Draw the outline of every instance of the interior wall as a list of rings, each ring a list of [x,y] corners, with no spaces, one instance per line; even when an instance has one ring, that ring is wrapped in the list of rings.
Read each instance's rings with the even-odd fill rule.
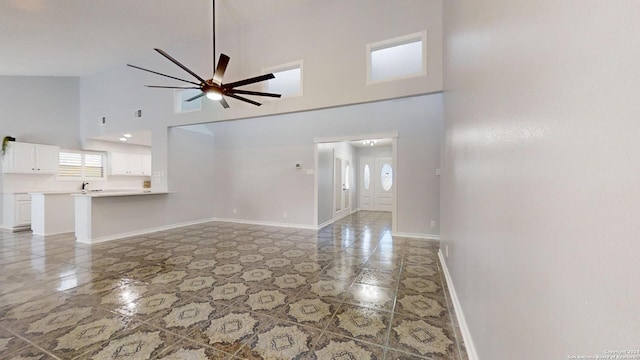
[[[321,225],[333,219],[334,212],[333,205],[333,190],[334,168],[334,147],[332,143],[319,143],[317,146],[318,161],[317,165],[318,201],[318,225]]]
[[[640,2],[623,0],[613,3],[590,0],[497,2],[493,1],[454,0],[445,2],[445,106],[446,124],[442,184],[442,252],[448,247],[447,265],[480,359],[501,359],[516,356],[520,359],[558,359],[573,356],[605,356],[607,351],[637,349],[640,336],[640,297],[638,257],[640,253],[638,216],[640,209],[638,186],[640,182],[640,108],[637,104],[640,23],[637,19]]]
[[[107,134],[153,129],[153,169],[161,174],[166,173],[166,127],[242,118],[263,117],[276,114],[291,113],[438,92],[442,90],[442,2],[438,0],[405,0],[401,2],[358,0],[347,1],[328,0],[322,2],[308,1],[303,5],[235,28],[221,29],[216,35],[216,49],[230,56],[231,60],[225,76],[225,83],[263,74],[263,69],[300,60],[304,62],[303,96],[273,100],[258,98],[264,104],[258,107],[229,99],[231,109],[223,109],[217,102],[203,101],[203,111],[180,114],[173,114],[173,90],[145,88],[144,84],[169,85],[182,83],[134,69],[122,64],[93,75],[82,77],[80,83],[81,138]],[[428,75],[394,81],[366,85],[366,44],[425,30],[428,34],[427,45]],[[207,37],[163,49],[199,74],[211,74],[211,38]],[[151,49],[151,43],[147,55],[136,59],[129,59],[129,63],[181,78],[190,76]],[[166,177],[161,175],[152,179],[155,188],[166,189]],[[142,109],[143,118],[133,119],[134,109]],[[261,90],[259,84],[245,89]],[[106,117],[106,124],[102,125],[102,117]],[[337,82],[341,91],[335,91]]]
[[[349,207],[351,211],[355,210],[357,205],[354,201],[355,201],[355,191],[357,183],[354,182],[354,174],[358,171],[354,171],[354,166],[356,161],[356,148],[347,141],[343,141],[334,143],[333,142],[335,151],[334,154],[334,158],[342,155],[342,157],[346,156],[349,161],[350,169],[350,175],[349,182],[350,180],[349,189],[350,187],[349,196]],[[332,198],[336,197],[336,193],[332,193]],[[335,173],[335,164],[333,170]]]
[[[19,76],[0,76],[0,128],[2,132],[0,137],[9,136],[15,137],[17,141],[42,144],[47,144],[77,149],[79,145],[78,129],[79,123],[79,80],[75,77],[41,77]]]
[[[213,210],[213,205],[216,200],[214,194],[214,162],[212,154],[214,150],[214,140],[212,136],[172,127],[168,132],[169,148],[169,187],[175,193],[171,195],[171,202],[167,205],[166,216],[166,224],[172,224],[212,218]]]
[[[442,122],[442,95],[434,94],[399,100],[394,100],[252,119],[213,123],[209,125],[215,139],[214,161],[216,166],[214,217],[305,225],[313,226],[315,222],[314,195],[314,176],[295,169],[295,163],[301,162],[303,168],[314,169],[314,138],[326,138],[384,133],[398,131],[398,165],[396,169],[398,185],[398,232],[430,235],[431,230],[425,220],[439,215],[438,185],[434,170],[440,166],[440,138]],[[282,217],[287,212],[287,218]]]

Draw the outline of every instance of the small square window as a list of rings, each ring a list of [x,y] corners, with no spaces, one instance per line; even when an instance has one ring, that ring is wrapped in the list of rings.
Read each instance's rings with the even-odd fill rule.
[[[201,93],[200,89],[185,89],[183,90],[175,90],[174,95],[174,113],[178,114],[183,113],[197,111],[201,111],[202,107],[202,97],[189,102],[185,101]]]
[[[301,96],[303,95],[303,72],[302,61],[300,61],[278,66],[263,70],[266,73],[274,73],[275,79],[267,80],[265,87],[265,92],[280,94],[284,97]]]
[[[422,32],[367,45],[367,75],[368,83],[395,80],[426,75],[427,71],[426,56],[426,32]]]

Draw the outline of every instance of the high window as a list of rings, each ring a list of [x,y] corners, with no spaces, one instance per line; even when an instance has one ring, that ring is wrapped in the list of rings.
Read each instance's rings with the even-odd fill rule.
[[[367,82],[371,83],[401,79],[426,75],[427,71],[426,50],[426,32],[420,32],[367,45]]]
[[[264,70],[265,73],[274,73],[275,79],[267,80],[265,87],[267,92],[280,94],[284,97],[303,96],[303,65],[302,60],[273,67]]]
[[[202,107],[202,97],[189,102],[185,101],[201,93],[200,89],[186,89],[182,90],[174,90],[174,113],[178,114],[196,111],[201,111]]]

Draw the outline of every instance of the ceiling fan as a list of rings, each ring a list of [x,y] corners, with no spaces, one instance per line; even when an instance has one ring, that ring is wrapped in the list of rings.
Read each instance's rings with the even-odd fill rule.
[[[281,98],[280,94],[235,89],[239,87],[276,78],[272,73],[271,73],[229,83],[222,82],[230,57],[221,52],[217,67],[215,61],[215,0],[213,0],[213,67],[214,71],[211,79],[204,79],[159,48],[153,49],[198,80],[198,82],[183,79],[133,65],[127,64],[129,66],[141,70],[166,77],[195,85],[196,86],[165,86],[145,85],[146,87],[155,88],[184,89],[199,89],[201,93],[184,101],[189,102],[205,96],[210,99],[219,101],[224,108],[229,108],[229,104],[226,102],[225,97],[230,97],[258,106],[262,104],[239,95],[249,95]]]

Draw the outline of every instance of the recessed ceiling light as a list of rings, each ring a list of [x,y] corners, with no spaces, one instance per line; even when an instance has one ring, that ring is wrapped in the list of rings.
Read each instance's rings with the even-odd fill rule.
[[[119,140],[123,142],[126,142],[127,140],[128,139],[124,137],[120,137]]]
[[[122,135],[126,138],[131,138],[132,136],[132,134],[128,133],[126,133]]]

